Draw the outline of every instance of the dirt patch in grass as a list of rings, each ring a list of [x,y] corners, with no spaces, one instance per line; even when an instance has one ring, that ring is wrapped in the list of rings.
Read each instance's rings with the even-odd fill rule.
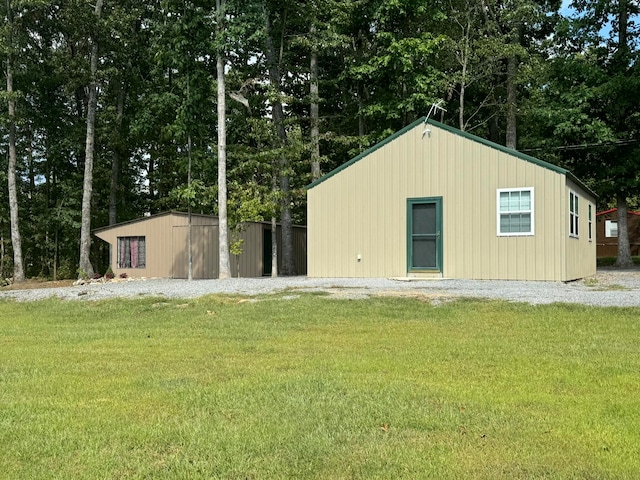
[[[326,294],[328,299],[345,299],[349,300],[366,299],[373,297],[371,296],[384,297],[407,298],[415,299],[436,305],[447,302],[453,301],[459,298],[458,296],[441,293],[431,293],[409,290],[387,290],[372,292],[368,289],[356,288],[351,288],[329,287],[321,291]]]
[[[406,298],[410,298],[436,305],[454,301],[459,299],[459,296],[440,293],[432,293],[409,291],[395,291],[390,290],[376,293],[377,296],[386,297]]]
[[[607,269],[600,269],[596,275],[582,280],[583,284],[588,287],[601,290],[623,290],[640,288],[640,269],[621,269],[609,268]]]
[[[0,290],[27,290],[32,289],[55,288],[61,288],[73,286],[74,280],[61,280],[53,281],[38,279],[29,279],[22,282],[11,284],[0,288]]]

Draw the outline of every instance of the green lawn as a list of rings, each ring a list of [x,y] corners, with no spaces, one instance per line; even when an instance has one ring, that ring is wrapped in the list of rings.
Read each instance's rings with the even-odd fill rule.
[[[286,300],[281,293],[252,302],[229,297],[212,297],[186,301],[148,299],[89,302],[46,301],[30,303],[0,302],[0,479],[220,478],[225,479],[519,479],[609,479],[637,478],[640,467],[640,309],[607,309],[570,306],[540,306],[464,300],[436,306],[414,299],[337,300],[310,294]]]

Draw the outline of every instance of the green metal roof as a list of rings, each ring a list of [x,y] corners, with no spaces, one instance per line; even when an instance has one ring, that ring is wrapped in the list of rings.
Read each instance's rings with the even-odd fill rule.
[[[432,125],[448,132],[497,150],[505,153],[520,159],[567,176],[573,181],[596,198],[598,196],[579,179],[569,171],[563,168],[501,145],[430,119],[427,125]],[[426,117],[422,117],[368,149],[359,155],[333,170],[307,186],[307,189],[311,189],[362,159],[413,129],[419,125],[425,123]]]

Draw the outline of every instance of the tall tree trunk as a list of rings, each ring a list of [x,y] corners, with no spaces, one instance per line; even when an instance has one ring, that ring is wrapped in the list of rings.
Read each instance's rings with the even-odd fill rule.
[[[35,194],[36,190],[35,169],[33,142],[33,136],[32,125],[28,124],[26,134],[26,156],[29,180],[29,188],[27,194],[28,203],[26,210],[27,223],[35,221],[36,216],[36,209]],[[23,257],[23,264],[27,265],[32,264],[38,269],[36,274],[47,277],[48,273],[45,268],[46,262],[46,250],[47,240],[45,236],[44,247],[41,242],[37,242],[35,246],[28,250]],[[39,266],[36,260],[37,257],[39,261]],[[29,256],[29,255],[31,255],[31,262]]]
[[[617,200],[618,232],[618,253],[615,266],[625,268],[633,267],[633,261],[631,256],[628,229],[627,201],[625,194],[617,193]]]
[[[109,203],[109,226],[117,224],[118,203],[119,195],[120,167],[122,159],[122,124],[124,112],[125,90],[124,85],[121,84],[118,94],[116,108],[116,119],[112,157]],[[109,263],[113,257],[113,245],[109,243]],[[110,268],[114,266],[109,265]]]
[[[59,262],[58,258],[59,254],[59,232],[57,228],[56,228],[55,232],[54,245],[54,249],[53,272],[53,280],[56,281],[57,279],[58,264]]]
[[[506,146],[509,148],[516,149],[517,141],[517,87],[515,81],[517,73],[517,58],[514,53],[508,57],[507,64],[507,104],[506,127]]]
[[[289,178],[289,161],[284,151],[280,158],[278,175],[281,198],[281,214],[282,268],[280,274],[285,275],[295,275],[296,271],[293,253],[293,233],[291,213],[291,198]],[[272,103],[272,118],[276,129],[277,137],[279,141],[278,148],[283,149],[287,144],[287,137],[284,125],[284,113],[281,98],[280,70],[273,43],[271,23],[267,11],[266,17],[265,54],[269,68],[269,80],[274,96]]]
[[[219,279],[229,279],[231,275],[228,233],[227,200],[226,157],[226,99],[225,76],[225,60],[223,47],[219,46],[217,52],[216,62],[217,70],[217,88],[218,140],[218,203],[219,225]],[[224,10],[225,0],[216,0],[218,31],[218,42],[222,43],[222,38],[223,31],[222,24],[224,20]]]
[[[278,255],[277,226],[277,218],[274,216],[272,216],[271,221],[271,228],[272,233],[271,238],[272,242],[271,247],[271,261],[272,259],[271,268],[271,277],[274,278],[278,277]],[[277,188],[277,185],[274,179],[274,192]]]
[[[364,93],[364,87],[362,87],[361,82],[358,82],[357,91],[358,120],[358,146],[361,151],[364,146],[364,137],[366,133],[366,129],[364,115],[363,111],[364,109],[364,101],[363,97]]]
[[[521,44],[521,25],[516,25],[511,33],[511,37],[510,44],[512,48],[507,59],[507,76],[506,80],[507,100],[506,129],[506,147],[516,149],[517,145],[517,86],[516,81],[517,79],[519,59],[516,50]]]
[[[464,83],[461,83],[459,97],[459,129],[464,132],[465,128],[464,114],[465,105],[465,90],[466,88]]]
[[[463,66],[462,79],[460,87],[459,100],[459,128],[461,131],[465,131],[465,123],[464,119],[465,111],[465,106],[466,74],[466,66],[467,68],[466,61]]]
[[[122,125],[124,112],[125,90],[122,84],[118,95],[116,109],[115,140],[113,148],[110,185],[109,212],[109,225],[113,225],[117,223],[117,213],[119,184],[120,168],[122,157]]]
[[[155,152],[153,148],[149,151],[149,156],[147,165],[147,169],[148,189],[149,193],[150,213],[152,214],[156,212],[154,207],[156,198],[155,193],[155,176],[156,164],[154,156]]]
[[[4,236],[2,232],[0,232],[0,285],[4,280],[4,274],[5,254],[5,245]]]
[[[275,212],[271,218],[271,262],[271,277],[274,278],[278,277],[279,272],[278,265],[278,250],[277,227],[277,218]],[[272,166],[272,197],[277,199],[278,191],[278,161],[274,160]]]
[[[90,278],[93,276],[93,268],[90,261],[91,233],[91,206],[93,175],[94,152],[95,136],[95,122],[97,103],[98,85],[97,76],[98,54],[98,41],[97,36],[93,36],[92,43],[90,66],[91,81],[89,87],[89,96],[87,110],[87,120],[84,175],[83,190],[80,247],[79,276],[85,275]],[[98,22],[100,18],[103,5],[103,0],[97,0],[94,13]]]
[[[618,230],[618,252],[615,266],[625,268],[633,267],[633,261],[631,256],[628,227],[627,202],[627,196],[619,191],[616,196],[617,200]],[[620,0],[618,7],[618,37],[617,68],[624,72],[628,68],[630,60],[629,55],[629,45],[628,33],[629,0]],[[625,118],[621,118],[622,123],[628,120]]]
[[[189,199],[188,212],[188,276],[188,281],[193,281],[193,257],[192,214],[192,207],[191,202]],[[191,188],[192,174],[192,154],[191,156],[192,148],[191,135],[188,133],[188,144],[187,148],[188,158],[188,188]],[[189,75],[187,75],[187,95],[189,98]]]
[[[14,282],[20,282],[24,281],[24,273],[22,252],[21,237],[19,229],[19,216],[16,181],[16,166],[17,162],[15,117],[16,105],[13,88],[13,68],[12,61],[13,57],[12,52],[13,44],[13,17],[10,0],[7,0],[6,4],[7,8],[7,15],[9,30],[9,51],[6,62],[6,73],[8,104],[9,136],[8,186],[11,229],[11,238],[14,262],[13,275]]]
[[[26,151],[28,165],[29,175],[29,186],[28,199],[31,201],[34,197],[36,189],[34,157],[33,150],[33,132],[32,127],[30,124],[27,128],[27,153]],[[33,211],[33,205],[30,205],[30,213],[34,212]]]
[[[319,179],[321,174],[320,167],[319,129],[319,95],[318,72],[318,59],[317,50],[315,47],[316,26],[312,25],[310,29],[310,33],[311,41],[315,43],[311,46],[310,71],[310,98],[311,148],[311,172],[313,181]]]
[[[460,81],[459,104],[459,115],[458,113],[459,128],[461,131],[465,131],[465,97],[468,78],[467,79],[471,51],[470,40],[472,18],[471,6],[468,2],[465,6],[465,12],[466,14],[464,23],[461,21],[456,20],[462,32],[462,40],[461,51],[458,56],[458,60],[462,68]]]
[[[629,51],[628,39],[629,31],[628,33],[629,19],[629,0],[619,0],[618,23],[618,49],[620,53],[626,61],[624,66],[627,67],[629,59],[628,57]]]
[[[284,161],[285,165],[281,164],[280,189],[283,195],[281,212],[282,248],[282,275],[289,276],[296,275],[295,262],[293,252],[293,228],[290,204],[291,200],[289,180],[288,174],[282,173],[288,166],[288,161]]]

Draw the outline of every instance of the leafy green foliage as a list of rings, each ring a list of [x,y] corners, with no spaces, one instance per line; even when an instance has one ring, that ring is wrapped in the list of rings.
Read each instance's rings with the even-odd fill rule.
[[[640,107],[632,92],[640,90],[637,55],[637,4],[624,0],[576,0],[577,17],[561,18],[559,0],[455,0],[429,3],[411,0],[225,1],[224,29],[220,29],[214,0],[107,1],[98,24],[89,3],[77,1],[13,0],[16,28],[10,43],[5,21],[0,26],[0,61],[12,48],[17,52],[14,81],[17,115],[19,198],[24,258],[28,276],[57,276],[75,273],[85,143],[88,71],[91,35],[100,37],[100,98],[97,117],[92,226],[104,226],[113,220],[124,221],[164,210],[192,208],[207,214],[217,212],[216,52],[226,54],[228,187],[233,224],[281,217],[284,204],[290,208],[293,223],[306,224],[305,189],[312,179],[310,60],[312,52],[317,56],[320,164],[325,174],[427,112],[434,101],[442,100],[447,112],[439,119],[490,139],[505,142],[508,59],[515,59],[519,148],[535,148],[532,154],[568,167],[599,193],[604,203],[621,193],[632,203],[637,199]],[[270,19],[279,86],[271,85],[266,54],[266,18]],[[627,48],[617,46],[621,5],[629,12]],[[91,254],[100,272],[108,266],[107,246],[96,240]],[[5,149],[7,112],[0,108],[0,149]],[[272,122],[275,101],[283,102],[283,122]],[[6,157],[0,155],[0,185],[6,185]],[[192,162],[192,185],[187,185],[189,151]],[[8,223],[0,221],[3,237],[9,238]],[[0,191],[0,206],[8,203],[5,188]],[[8,97],[2,87],[0,97],[5,106]],[[6,3],[1,3],[0,16],[6,16]]]
[[[591,180],[593,186],[606,203],[619,195],[623,198],[632,197],[640,184],[638,173],[640,147],[637,142],[640,123],[640,103],[636,97],[627,93],[640,89],[640,77],[637,71],[637,31],[619,23],[623,14],[631,19],[638,14],[637,7],[630,2],[591,0],[574,2],[579,14],[574,19],[566,19],[559,24],[555,58],[550,61],[548,75],[536,94],[537,106],[532,116],[532,125],[538,124],[538,133],[533,141],[540,145],[549,147],[547,155],[571,169],[578,175]],[[610,37],[603,37],[605,24],[609,24]]]

